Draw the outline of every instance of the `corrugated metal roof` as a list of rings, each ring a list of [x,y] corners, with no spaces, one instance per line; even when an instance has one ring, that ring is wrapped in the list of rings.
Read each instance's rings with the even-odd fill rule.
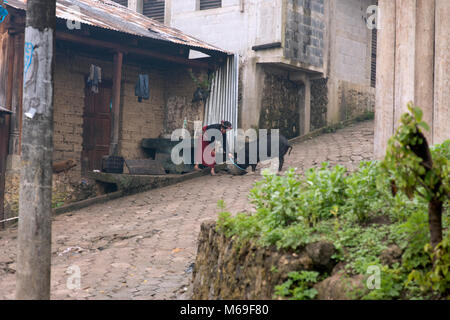
[[[216,51],[229,54],[231,53],[204,42],[186,34],[179,30],[167,26],[155,20],[149,18],[112,1],[106,0],[57,0],[56,17],[63,19],[82,22],[81,23],[98,27],[154,39],[171,42],[199,49],[204,49]],[[8,0],[6,4],[17,9],[26,10],[26,0]],[[80,14],[75,10],[78,6]]]
[[[9,110],[1,106],[0,107],[0,113],[5,113],[10,114],[13,113]]]

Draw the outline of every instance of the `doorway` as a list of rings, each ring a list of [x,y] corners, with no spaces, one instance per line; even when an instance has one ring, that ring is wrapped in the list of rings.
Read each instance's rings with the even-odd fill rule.
[[[85,104],[83,116],[83,138],[82,161],[82,172],[102,169],[102,157],[109,154],[111,136],[112,116],[112,83],[103,81],[98,87],[98,93],[94,93],[90,88],[86,87],[85,92]]]

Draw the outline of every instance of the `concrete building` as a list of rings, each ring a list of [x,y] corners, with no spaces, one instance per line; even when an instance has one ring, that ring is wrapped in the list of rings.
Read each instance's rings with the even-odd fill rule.
[[[373,111],[375,101],[374,76],[375,72],[376,36],[367,26],[368,8],[377,2],[373,0],[166,0],[157,2],[164,3],[165,16],[164,23],[210,43],[240,55],[239,112],[239,127],[279,128],[286,137],[297,136],[333,123],[352,118],[368,111]],[[156,0],[140,1],[116,0],[138,10],[142,10],[143,6]]]
[[[440,143],[450,138],[450,34],[450,0],[380,0],[379,9],[381,14],[378,49],[378,65],[375,128],[375,156],[380,159],[384,156],[388,140],[394,133],[398,126],[401,115],[407,111],[407,103],[411,101],[422,109],[424,113],[423,120],[430,125],[430,132],[424,132],[430,145]]]

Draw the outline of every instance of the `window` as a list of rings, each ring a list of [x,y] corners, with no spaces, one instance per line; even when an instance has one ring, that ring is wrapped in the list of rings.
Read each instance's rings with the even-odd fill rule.
[[[165,11],[165,0],[144,0],[143,7],[143,15],[156,20],[162,23],[164,23]]]
[[[200,10],[204,10],[217,8],[221,8],[222,6],[222,0],[200,0]]]
[[[128,6],[128,0],[113,0],[113,1],[126,7]]]

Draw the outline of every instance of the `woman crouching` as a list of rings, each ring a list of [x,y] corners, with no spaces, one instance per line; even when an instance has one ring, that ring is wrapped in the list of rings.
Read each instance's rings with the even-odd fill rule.
[[[197,149],[196,159],[195,170],[200,170],[199,165],[200,161],[203,166],[211,168],[211,175],[215,175],[215,167],[216,163],[215,158],[215,146],[214,142],[216,137],[213,134],[213,129],[218,130],[222,134],[223,148],[224,160],[226,155],[226,132],[232,129],[232,124],[227,121],[221,121],[221,123],[204,126],[202,129],[202,134],[199,138],[199,145],[203,146]],[[205,156],[205,149],[208,150]],[[210,156],[207,156],[209,152]]]

